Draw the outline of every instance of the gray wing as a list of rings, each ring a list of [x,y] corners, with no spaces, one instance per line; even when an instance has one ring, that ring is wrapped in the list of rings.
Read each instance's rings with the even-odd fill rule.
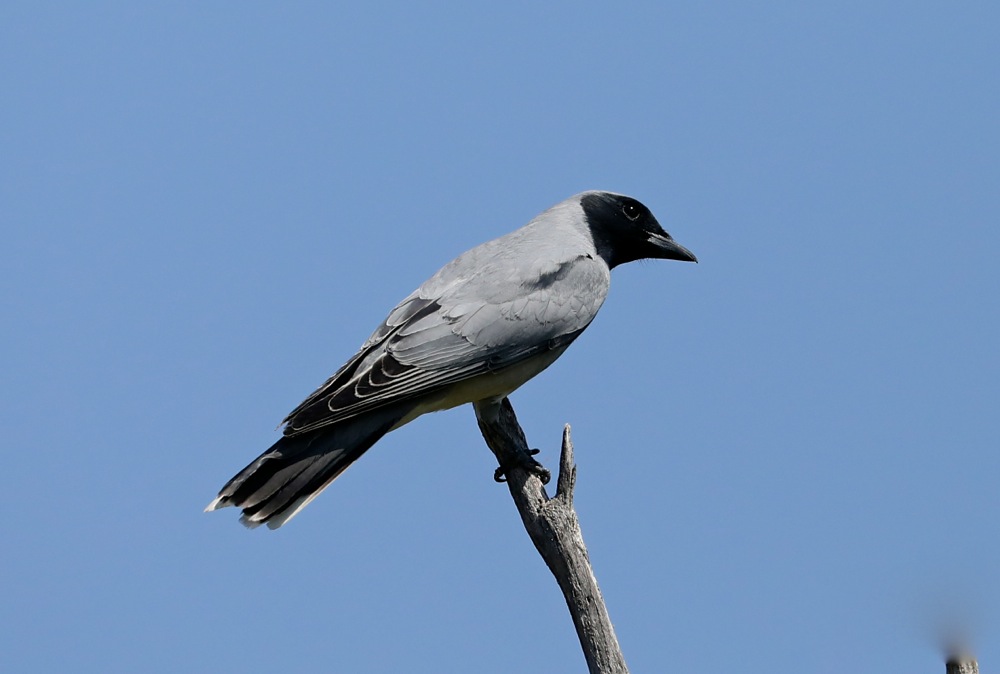
[[[606,296],[610,278],[607,266],[585,253],[562,263],[543,259],[522,269],[485,245],[455,260],[397,306],[355,356],[284,419],[286,436],[304,433],[386,405],[431,394],[452,385],[489,372],[498,372],[543,352],[565,347],[590,324]]]

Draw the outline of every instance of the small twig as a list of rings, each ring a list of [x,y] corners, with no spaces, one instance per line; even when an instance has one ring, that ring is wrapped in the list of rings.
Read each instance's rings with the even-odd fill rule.
[[[477,419],[486,443],[496,456],[505,476],[509,490],[531,540],[558,582],[566,600],[591,674],[627,674],[628,670],[590,563],[573,503],[576,474],[569,424],[564,429],[556,496],[550,499],[536,470],[531,469],[531,452],[509,401],[505,398],[502,402],[498,415],[485,418],[477,407]]]

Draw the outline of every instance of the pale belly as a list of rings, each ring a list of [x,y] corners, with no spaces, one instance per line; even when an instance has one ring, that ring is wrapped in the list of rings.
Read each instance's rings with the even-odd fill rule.
[[[441,392],[439,396],[423,401],[395,425],[392,430],[400,427],[424,414],[449,409],[463,404],[492,399],[501,399],[541,372],[554,362],[568,347],[564,346],[544,353],[498,372],[481,375],[454,385]]]

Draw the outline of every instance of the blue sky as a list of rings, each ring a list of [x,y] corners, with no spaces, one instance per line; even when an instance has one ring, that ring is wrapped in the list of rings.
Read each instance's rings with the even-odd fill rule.
[[[824,3],[513,3],[460,7],[445,4],[201,3],[197,7],[127,3],[5,3],[0,10],[0,183],[4,469],[0,475],[7,515],[1,556],[0,669],[10,671],[144,672],[287,671],[382,672],[578,672],[585,664],[557,587],[527,539],[506,490],[492,483],[493,462],[466,407],[427,417],[387,437],[290,524],[278,532],[243,530],[234,511],[200,512],[224,481],[272,442],[280,419],[351,354],[397,301],[457,253],[508,231],[568,195],[593,187],[625,192],[643,200],[700,265],[653,262],[617,268],[603,313],[558,363],[511,397],[531,442],[554,467],[562,424],[572,423],[579,467],[577,507],[596,572],[632,671],[758,671],[943,671],[939,643],[950,630],[971,642],[986,672],[1000,661],[1000,545],[996,535],[1000,465],[1000,310],[1000,57],[996,3]]]

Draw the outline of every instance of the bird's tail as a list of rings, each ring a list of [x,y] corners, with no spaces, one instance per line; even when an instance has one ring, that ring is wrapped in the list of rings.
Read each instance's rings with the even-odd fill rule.
[[[346,420],[306,434],[283,437],[226,483],[217,497],[205,508],[206,512],[229,506],[238,506],[243,512],[240,521],[251,529],[265,523],[271,530],[282,526],[309,503],[404,416],[405,412],[390,409]]]

